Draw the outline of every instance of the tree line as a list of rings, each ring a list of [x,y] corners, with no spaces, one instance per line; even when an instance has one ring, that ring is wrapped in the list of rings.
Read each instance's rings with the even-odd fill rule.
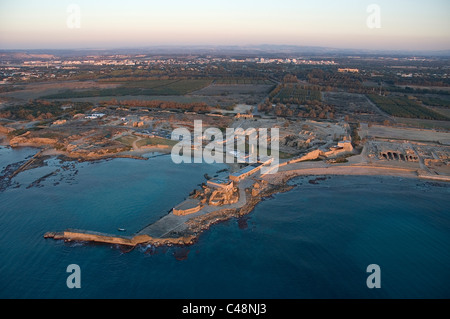
[[[107,101],[103,101],[102,104],[106,106],[114,106],[133,107],[148,108],[153,109],[174,110],[178,110],[189,111],[199,113],[206,113],[211,111],[212,109],[210,106],[203,102],[199,102],[183,103],[172,101],[150,100],[147,101],[143,100],[125,100],[119,101],[115,99],[112,99]]]

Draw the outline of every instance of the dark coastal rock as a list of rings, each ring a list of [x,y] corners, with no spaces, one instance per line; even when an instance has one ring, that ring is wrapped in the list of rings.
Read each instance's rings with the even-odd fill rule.
[[[56,240],[59,240],[64,239],[64,234],[61,232],[48,232],[46,233],[45,233],[43,237],[46,239],[48,238],[52,238]]]
[[[44,238],[54,238],[56,233],[54,232],[48,232],[44,234]]]
[[[240,218],[239,218],[237,222],[238,222],[238,225],[239,229],[244,230],[248,228],[248,222],[249,218],[247,217],[242,217]]]
[[[173,256],[179,261],[186,260],[190,251],[191,250],[186,247],[179,247],[181,248],[176,248],[174,252],[173,251]]]
[[[323,181],[327,179],[326,177],[318,177],[312,180],[309,180],[309,183],[312,184],[318,184],[318,181]]]

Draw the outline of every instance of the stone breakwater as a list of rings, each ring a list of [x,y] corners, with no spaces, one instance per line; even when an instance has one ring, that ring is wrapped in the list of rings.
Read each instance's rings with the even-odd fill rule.
[[[155,246],[172,245],[184,245],[193,243],[194,239],[192,236],[173,238],[153,238],[147,235],[137,235],[133,237],[128,237],[104,234],[81,230],[73,230],[69,229],[62,232],[47,232],[44,236],[44,238],[52,238],[56,240],[88,242],[123,245],[124,246],[130,246],[134,247],[141,244],[151,244]]]
[[[181,230],[177,231],[173,230],[160,237],[154,237],[140,232],[133,236],[119,236],[89,231],[69,229],[61,232],[47,232],[43,238],[52,238],[56,240],[87,242],[121,245],[130,247],[134,247],[140,245],[151,245],[156,247],[163,246],[186,245],[191,245],[195,243],[201,233],[209,228],[213,225],[230,219],[234,217],[236,218],[241,217],[251,212],[256,205],[264,198],[274,194],[291,190],[295,186],[283,185],[275,185],[267,184],[256,196],[252,196],[250,191],[246,191],[247,201],[242,207],[233,209],[221,209],[202,215],[190,218],[185,221]],[[174,228],[180,228],[176,224]]]
[[[256,188],[242,188],[241,192],[244,199],[242,203],[226,208],[216,207],[205,213],[195,213],[185,216],[178,216],[172,212],[153,224],[147,226],[132,236],[117,236],[87,231],[71,230],[45,233],[44,237],[70,241],[76,241],[114,244],[132,247],[140,245],[166,246],[181,245],[190,245],[195,243],[201,233],[215,224],[234,218],[239,218],[251,212],[258,203],[264,198],[274,194],[288,191],[296,186],[285,184],[293,178],[300,176],[335,175],[385,175],[416,178],[425,178],[417,175],[417,170],[400,168],[364,166],[345,166],[302,168],[279,172],[275,174],[262,176],[258,183],[261,187]]]

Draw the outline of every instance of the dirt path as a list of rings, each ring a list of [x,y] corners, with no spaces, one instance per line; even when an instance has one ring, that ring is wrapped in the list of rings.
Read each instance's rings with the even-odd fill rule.
[[[140,142],[138,141],[143,140],[143,138],[139,136],[135,136],[137,137],[136,141],[135,139],[132,144],[133,150],[135,150],[135,151],[140,149],[141,148],[137,146],[137,142]]]

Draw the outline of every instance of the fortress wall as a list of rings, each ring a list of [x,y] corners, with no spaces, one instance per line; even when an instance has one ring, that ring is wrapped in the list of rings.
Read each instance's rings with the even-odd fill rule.
[[[300,158],[289,161],[288,164],[290,164],[305,161],[310,160],[314,160],[318,158],[319,156],[323,155],[323,152],[320,150],[315,150],[311,152]]]
[[[188,209],[183,210],[181,209],[173,208],[173,214],[177,216],[183,216],[195,213],[201,210],[203,207],[200,203],[198,206]]]

